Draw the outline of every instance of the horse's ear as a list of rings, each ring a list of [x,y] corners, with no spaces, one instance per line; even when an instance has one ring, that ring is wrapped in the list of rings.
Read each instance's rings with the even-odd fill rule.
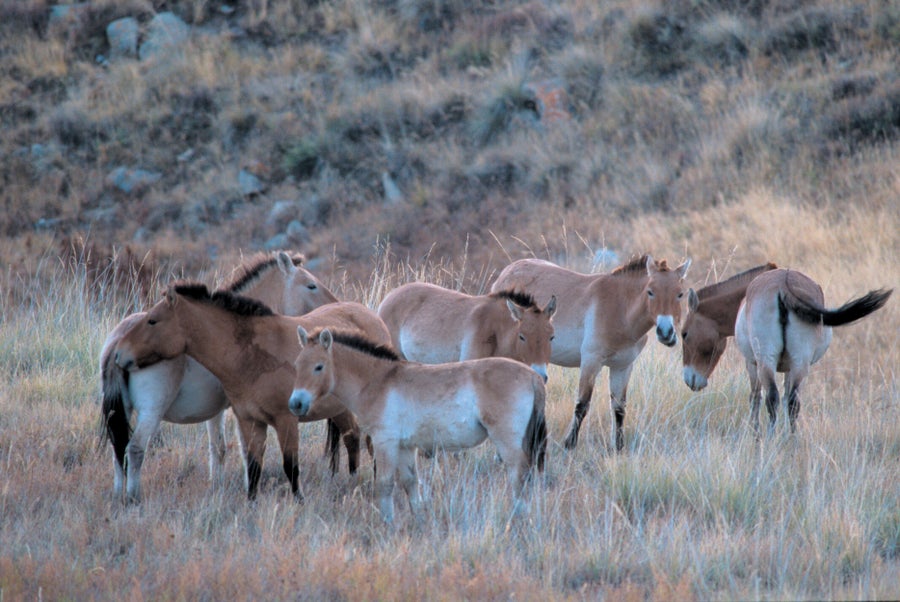
[[[557,299],[556,295],[552,295],[550,300],[544,309],[543,312],[547,314],[548,318],[551,318],[554,314],[556,310],[557,306]]]
[[[656,271],[656,262],[651,255],[647,254],[646,267],[648,275],[651,276]]]
[[[697,294],[693,288],[690,288],[688,292],[688,307],[691,312],[696,312],[699,306],[699,298]]]
[[[279,268],[285,275],[289,275],[294,269],[294,265],[293,261],[289,255],[284,251],[278,251],[276,258],[277,264]]]
[[[513,319],[518,322],[522,320],[522,308],[513,302],[509,299],[506,299],[506,303],[509,310]]]
[[[691,258],[688,258],[685,262],[676,268],[676,272],[678,272],[680,279],[684,279],[690,266],[692,262]]]
[[[320,333],[319,338],[319,342],[323,347],[327,351],[331,346],[333,342],[333,338],[332,334],[330,330],[326,328]]]
[[[165,294],[165,299],[168,305],[174,306],[176,302],[177,296],[173,287],[168,287]]]
[[[306,330],[302,326],[298,325],[297,330],[298,337],[301,347],[304,347],[308,345],[308,334]]]

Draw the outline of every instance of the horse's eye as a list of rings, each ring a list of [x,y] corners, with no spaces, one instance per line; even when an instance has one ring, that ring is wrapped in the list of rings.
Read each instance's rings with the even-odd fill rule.
[[[519,333],[521,334],[518,335],[519,341],[524,342],[525,342],[526,338],[523,334]]]
[[[318,364],[314,367],[314,373],[321,373],[324,369],[324,364],[320,364],[322,363]]]
[[[307,285],[308,290],[315,290],[317,289],[317,285],[314,283],[312,283]]]
[[[682,338],[684,341],[687,337],[687,331],[683,331],[682,334]]]
[[[153,319],[148,319],[148,325],[152,326],[157,324],[157,320]]]
[[[549,339],[551,342],[555,340],[555,335],[551,335]]]
[[[682,299],[684,294],[683,292],[680,292],[677,296],[678,299]]]
[[[651,299],[652,298],[655,296],[653,291],[652,290],[648,290],[648,295]]]

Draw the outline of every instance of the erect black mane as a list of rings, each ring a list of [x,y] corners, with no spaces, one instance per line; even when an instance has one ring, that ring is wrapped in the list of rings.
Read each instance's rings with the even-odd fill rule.
[[[238,268],[237,272],[228,283],[221,287],[220,290],[235,293],[240,293],[244,291],[260,278],[270,269],[277,265],[277,261],[278,251],[266,254],[260,254],[250,259],[247,264]],[[293,263],[296,266],[301,266],[305,260],[303,254],[289,253]]]
[[[502,290],[490,294],[491,298],[506,299],[521,307],[528,309],[539,309],[532,295],[521,291],[513,290]]]
[[[262,302],[224,290],[219,290],[211,293],[205,284],[190,281],[176,282],[171,288],[176,294],[216,307],[241,316],[268,316],[275,315],[274,311]]]
[[[611,274],[621,275],[632,274],[639,272],[646,274],[648,255],[646,254],[633,259],[626,264],[624,264],[614,269]],[[668,270],[668,267],[664,259],[659,265],[659,269],[663,271]]]
[[[729,287],[744,281],[749,282],[763,272],[772,270],[777,268],[776,264],[769,262],[769,263],[754,267],[737,274],[723,281],[709,285],[696,291],[699,299],[701,300],[713,297]]]
[[[331,330],[333,341],[377,358],[384,359],[391,361],[400,361],[401,359],[397,353],[390,347],[376,343],[364,336],[356,333],[351,333]],[[319,329],[309,334],[309,340],[318,340],[319,335],[323,329]]]

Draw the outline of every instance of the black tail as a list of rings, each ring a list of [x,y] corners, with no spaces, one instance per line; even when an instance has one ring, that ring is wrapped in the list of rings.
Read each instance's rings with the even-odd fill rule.
[[[125,451],[132,434],[130,423],[125,409],[124,398],[124,391],[127,386],[128,373],[117,366],[114,362],[111,354],[103,360],[101,370],[101,381],[102,393],[100,434],[102,446],[104,439],[108,440],[113,446],[116,460],[120,466],[124,467],[125,459]]]
[[[326,419],[326,434],[325,455],[329,457],[330,461],[330,468],[333,475],[339,471],[340,453],[339,447],[341,440],[341,433],[339,428],[333,419]]]
[[[816,324],[820,322],[827,326],[840,326],[848,324],[867,316],[885,305],[893,290],[880,289],[871,291],[865,295],[850,301],[835,309],[828,309],[807,301],[798,299],[795,295],[789,295],[785,302],[788,308],[802,320],[806,322]]]
[[[530,460],[532,469],[536,467],[539,472],[543,471],[544,467],[547,443],[547,430],[544,410],[545,400],[545,390],[543,384],[535,375],[535,398],[532,413],[523,438],[523,448]]]

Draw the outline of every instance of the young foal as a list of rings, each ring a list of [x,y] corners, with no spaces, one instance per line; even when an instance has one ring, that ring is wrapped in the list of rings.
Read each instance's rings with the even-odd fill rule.
[[[545,394],[543,380],[530,368],[519,362],[505,358],[490,358],[435,365],[403,361],[393,351],[361,338],[324,329],[309,336],[303,327],[296,329],[302,346],[296,360],[294,389],[286,406],[301,419],[311,413],[332,413],[334,409],[326,409],[337,400],[356,415],[363,429],[372,435],[377,468],[375,491],[381,513],[387,523],[393,522],[392,492],[395,473],[408,496],[412,512],[419,521],[423,516],[415,463],[417,448],[432,452],[438,449],[459,450],[477,446],[488,437],[493,441],[507,466],[516,492],[516,509],[521,506],[520,497],[534,467],[542,471],[546,447],[546,429],[544,415]]]
[[[752,425],[759,436],[759,411],[761,391],[765,391],[766,406],[769,416],[769,435],[774,431],[779,394],[775,379],[775,371],[784,373],[784,397],[791,433],[795,432],[800,408],[799,388],[810,367],[824,355],[832,339],[832,327],[844,325],[865,317],[883,306],[893,291],[876,290],[848,302],[836,309],[825,309],[822,288],[808,276],[794,270],[778,269],[758,275],[748,286],[736,318],[735,331],[736,342],[745,359],[751,386],[750,400]]]
[[[736,318],[740,304],[751,281],[759,275],[778,268],[773,262],[747,270],[721,282],[707,286],[698,291],[688,290],[688,310],[682,332],[683,364],[683,381],[695,392],[707,387],[708,380],[725,350],[727,345],[727,338],[733,336]]]
[[[551,363],[566,367],[580,367],[578,398],[565,444],[570,450],[576,446],[580,427],[589,407],[596,378],[603,365],[609,367],[611,406],[615,421],[613,440],[617,451],[621,451],[624,445],[623,432],[627,387],[633,364],[647,341],[647,333],[655,324],[657,339],[670,348],[676,343],[683,293],[683,281],[691,260],[671,270],[665,261],[656,261],[648,254],[608,273],[600,274],[581,274],[538,259],[518,260],[505,268],[491,287],[493,291],[509,289],[522,290],[540,301],[556,294],[562,299],[554,318],[555,337],[552,346]]]
[[[122,497],[124,487],[128,501],[139,501],[141,497],[141,470],[146,448],[162,421],[180,424],[189,424],[206,421],[209,440],[209,468],[211,481],[216,485],[223,480],[223,465],[225,452],[224,411],[229,405],[220,381],[195,360],[184,354],[129,373],[115,365],[113,351],[122,335],[147,315],[144,311],[127,316],[107,336],[100,355],[102,399],[101,410],[102,437],[112,443],[114,464],[114,489],[117,499]],[[302,267],[303,255],[273,254],[259,255],[241,265],[223,290],[256,298],[280,313],[300,315],[327,303],[337,302],[337,298],[309,272]],[[335,470],[338,452],[336,438],[332,447],[332,465]],[[131,431],[130,418],[136,414],[136,427]],[[358,454],[358,450],[348,450],[349,454]]]
[[[211,294],[204,285],[195,283],[176,283],[167,290],[165,298],[159,302],[121,338],[114,352],[116,365],[125,370],[140,369],[155,362],[185,354],[192,356],[220,380],[237,419],[245,459],[247,492],[251,500],[256,494],[266,442],[267,425],[274,427],[282,450],[284,468],[296,497],[302,497],[298,480],[298,437],[297,418],[288,411],[285,401],[290,395],[294,376],[291,360],[298,350],[296,331],[298,325],[308,328],[331,326],[362,333],[384,344],[390,344],[389,332],[375,313],[359,303],[342,302],[327,304],[301,317],[289,317],[275,314],[266,306],[254,300],[222,291]],[[343,409],[330,413],[315,412],[305,417],[304,422],[332,418],[342,432],[359,432],[355,418]]]
[[[404,359],[432,364],[490,357],[507,357],[529,365],[546,381],[553,334],[552,317],[556,308],[556,296],[552,297],[544,308],[538,307],[530,295],[508,291],[503,291],[487,295],[474,296],[426,283],[415,282],[400,286],[389,293],[378,307],[378,313],[390,331],[394,347]]]

